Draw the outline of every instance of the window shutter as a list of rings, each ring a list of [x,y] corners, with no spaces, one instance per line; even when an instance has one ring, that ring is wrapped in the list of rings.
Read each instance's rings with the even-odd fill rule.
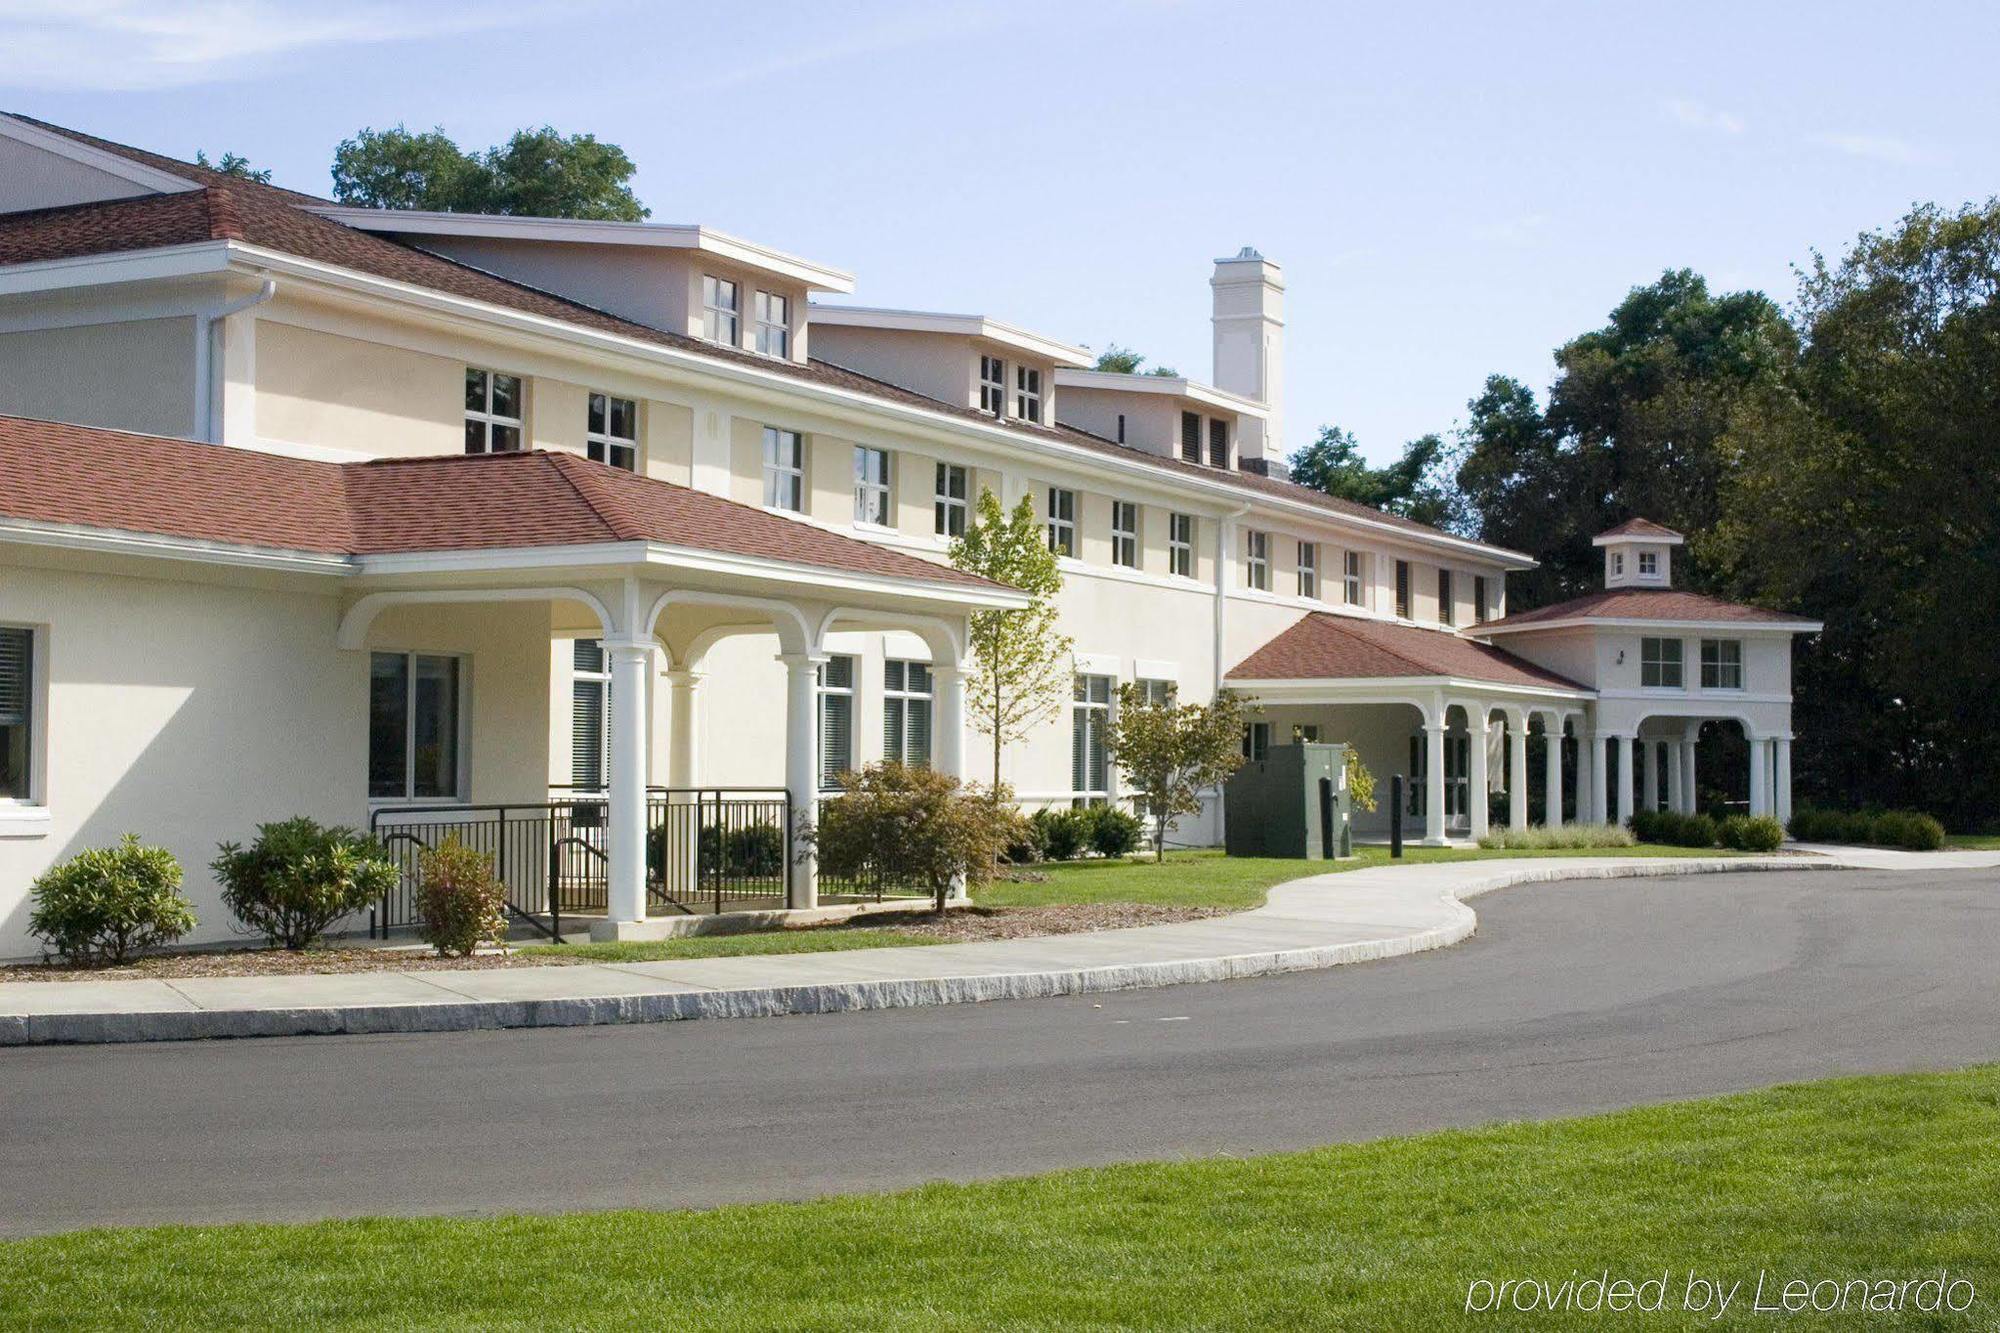
[[[597,791],[605,786],[605,721],[608,685],[598,681],[576,681],[573,686],[572,746],[572,783],[579,788]]]
[[[931,701],[923,699],[908,700],[907,747],[902,761],[912,766],[929,768],[931,761]]]
[[[826,694],[822,701],[821,787],[829,790],[839,786],[838,777],[852,767],[852,695]]]
[[[903,746],[904,726],[903,711],[906,702],[900,698],[885,698],[884,704],[883,759],[892,762],[906,762]]]
[[[27,724],[32,690],[32,632],[24,628],[0,626],[0,726],[20,726]]]

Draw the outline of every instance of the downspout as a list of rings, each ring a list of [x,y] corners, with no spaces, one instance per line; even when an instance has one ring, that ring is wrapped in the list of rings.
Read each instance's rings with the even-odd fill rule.
[[[195,312],[195,411],[194,438],[219,444],[217,424],[219,387],[215,382],[216,350],[216,329],[232,316],[269,301],[276,293],[275,279],[266,276],[257,292],[239,299]]]
[[[1248,512],[1249,506],[1247,502],[1218,518],[1215,557],[1215,611],[1213,619],[1213,680],[1216,692],[1222,690],[1226,666],[1226,602],[1228,590],[1228,555],[1231,548],[1234,522]],[[1226,842],[1226,821],[1220,786],[1216,788],[1217,800],[1217,830],[1219,840]]]

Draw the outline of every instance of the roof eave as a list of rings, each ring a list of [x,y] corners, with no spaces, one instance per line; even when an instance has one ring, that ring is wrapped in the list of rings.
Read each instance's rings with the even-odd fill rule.
[[[1710,620],[1687,618],[1661,619],[1638,617],[1610,617],[1576,616],[1512,624],[1502,621],[1490,622],[1475,629],[1478,635],[1519,633],[1566,628],[1666,628],[1670,629],[1813,633],[1823,630],[1824,622],[1787,620],[1775,621]]]

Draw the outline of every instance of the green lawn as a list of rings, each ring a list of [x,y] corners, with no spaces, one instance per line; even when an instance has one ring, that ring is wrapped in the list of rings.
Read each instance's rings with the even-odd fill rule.
[[[1947,834],[1944,847],[1948,850],[2000,850],[2000,834]]]
[[[929,945],[940,941],[891,929],[862,927],[791,929],[681,937],[657,941],[626,941],[522,946],[517,952],[530,957],[553,955],[603,962],[643,962],[698,958],[799,953]]]
[[[1271,886],[1308,875],[1353,870],[1391,864],[1387,846],[1362,845],[1352,859],[1332,863],[1272,858],[1230,858],[1218,851],[1170,852],[1163,866],[1146,859],[1057,863],[1035,869],[1049,876],[1047,882],[996,882],[974,891],[974,900],[982,906],[1035,906],[1064,903],[1129,902],[1250,908],[1261,904]],[[1404,863],[1413,863],[1557,856],[1674,856],[1741,855],[1719,849],[1693,849],[1641,844],[1633,847],[1545,850],[1489,850],[1474,848],[1430,848],[1406,846]]]
[[[641,1213],[82,1232],[0,1245],[0,1320],[15,1327],[271,1327],[874,1329],[1208,1328],[1422,1330],[1461,1325],[1470,1284],[1483,1278],[1666,1277],[1667,1315],[1638,1319],[1640,1328],[1711,1328],[1707,1315],[1681,1312],[1689,1271],[1742,1283],[1734,1313],[1744,1314],[1760,1269],[1783,1279],[1969,1277],[1977,1293],[1969,1313],[1953,1317],[1744,1317],[1729,1326],[1992,1328],[2000,1277],[2000,1067],[1950,1074],[1838,1080],[1575,1120],[1443,1133],[1285,1155],[1083,1170],[1002,1182],[697,1213]],[[1492,1328],[1604,1329],[1634,1316],[1486,1314]]]

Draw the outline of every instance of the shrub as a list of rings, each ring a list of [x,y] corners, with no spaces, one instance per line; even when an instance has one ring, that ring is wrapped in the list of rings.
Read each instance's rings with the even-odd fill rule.
[[[1045,859],[1053,861],[1067,861],[1079,856],[1089,839],[1089,829],[1083,811],[1067,808],[1045,808],[1035,812],[1030,821],[1038,832]]]
[[[1802,806],[1787,824],[1792,837],[1802,841],[1876,844],[1918,850],[1936,850],[1944,844],[1945,829],[1934,817],[1918,811],[1896,810],[1876,813],[1862,812],[1837,812]]]
[[[1751,852],[1769,852],[1777,850],[1784,840],[1784,828],[1776,819],[1768,816],[1749,817],[1731,814],[1719,823],[1717,830],[1717,840],[1722,847]]]
[[[301,817],[258,826],[256,841],[246,850],[233,843],[222,843],[210,867],[223,888],[223,902],[251,933],[261,933],[269,943],[297,951],[314,943],[335,922],[384,896],[397,882],[400,870],[380,844],[348,827],[323,827],[309,818]]]
[[[1003,852],[1004,860],[1016,865],[1034,864],[1044,860],[1047,854],[1041,824],[1031,818],[1019,817]]]
[[[135,951],[175,941],[196,927],[192,904],[179,892],[184,872],[166,849],[141,846],[135,835],[127,834],[116,847],[87,850],[44,872],[32,885],[34,907],[29,920],[30,933],[46,941],[51,952],[73,963],[124,962]]]
[[[891,883],[919,885],[933,892],[936,910],[942,912],[955,885],[986,882],[1002,849],[1015,837],[1019,815],[1006,791],[990,794],[939,771],[889,762],[842,775],[842,794],[823,803],[819,825],[811,831],[823,870],[833,877],[859,879],[873,875]]]
[[[1081,812],[1088,830],[1088,841],[1091,849],[1102,856],[1115,858],[1129,855],[1139,848],[1143,835],[1143,825],[1137,816],[1117,806],[1106,804],[1087,808]]]
[[[416,901],[423,939],[443,955],[470,956],[479,946],[505,938],[505,890],[487,855],[449,836],[438,848],[423,851],[419,860],[420,878]]]
[[[1624,847],[1632,846],[1637,840],[1630,829],[1611,824],[1570,823],[1554,828],[1539,826],[1523,830],[1495,829],[1479,842],[1486,849],[1555,850]]]
[[[1717,831],[1715,821],[1705,814],[1684,814],[1672,811],[1640,811],[1632,819],[1633,832],[1639,841],[1664,845],[1697,848],[1713,847],[1716,843]]]

